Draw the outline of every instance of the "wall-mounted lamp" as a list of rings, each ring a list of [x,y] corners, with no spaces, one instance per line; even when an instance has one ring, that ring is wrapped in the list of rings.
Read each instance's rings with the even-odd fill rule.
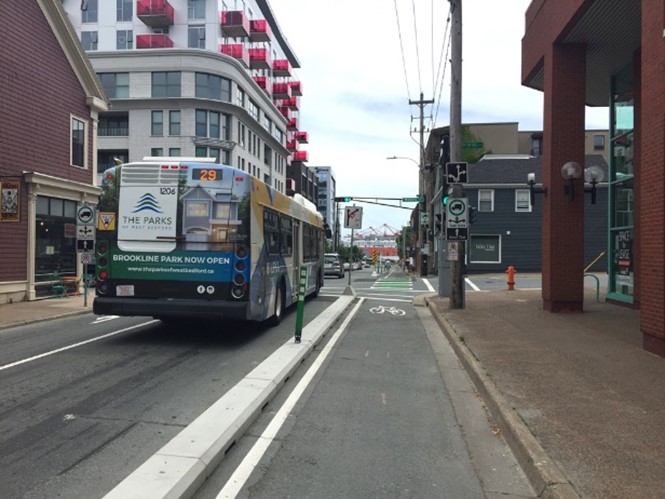
[[[527,178],[527,183],[530,189],[530,199],[532,207],[535,203],[535,193],[546,193],[547,189],[544,187],[535,187],[536,182],[535,179],[535,173],[528,173]]]
[[[580,178],[582,170],[581,166],[577,163],[573,161],[565,163],[561,169],[561,173],[563,178],[568,181],[564,188],[564,194],[568,196],[570,201],[573,202],[574,200],[574,180]]]
[[[586,183],[591,184],[590,188],[585,188],[585,192],[591,192],[591,204],[596,204],[596,185],[604,180],[604,173],[602,169],[598,166],[594,165],[589,167],[585,169],[584,174],[584,178]]]

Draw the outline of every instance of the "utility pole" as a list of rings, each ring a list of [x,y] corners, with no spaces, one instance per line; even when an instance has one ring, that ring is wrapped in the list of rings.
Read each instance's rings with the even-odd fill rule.
[[[461,111],[462,67],[462,0],[449,0],[451,9],[451,92],[450,115],[450,162],[461,162],[462,140]],[[457,309],[465,309],[465,294],[464,269],[466,241],[459,241],[458,248],[458,259],[451,264],[452,280],[450,303],[450,308]],[[464,198],[462,184],[457,183],[453,185],[452,199]]]
[[[419,191],[418,195],[423,197],[423,202],[419,203],[418,238],[417,262],[421,276],[427,276],[427,258],[422,257],[426,255],[425,237],[426,231],[422,222],[422,214],[427,213],[426,208],[426,204],[424,184],[424,163],[425,159],[424,148],[424,106],[427,104],[433,104],[435,100],[424,100],[422,91],[420,97],[419,101],[409,100],[409,105],[418,105],[420,113],[419,146],[420,146],[419,165]]]

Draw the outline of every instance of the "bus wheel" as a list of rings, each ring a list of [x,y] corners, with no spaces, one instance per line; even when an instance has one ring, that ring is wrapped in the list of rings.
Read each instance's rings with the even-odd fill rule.
[[[284,309],[284,297],[283,286],[281,282],[280,282],[275,291],[275,302],[274,315],[267,319],[267,324],[272,327],[280,324],[282,316]]]
[[[318,297],[321,287],[323,287],[323,278],[320,272],[319,275],[317,279],[317,283],[314,291],[311,296],[314,298]]]

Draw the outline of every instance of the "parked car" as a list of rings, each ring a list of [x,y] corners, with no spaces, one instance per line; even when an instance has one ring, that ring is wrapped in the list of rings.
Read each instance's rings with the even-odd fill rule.
[[[343,278],[345,274],[345,270],[342,264],[341,259],[339,255],[335,253],[326,253],[324,256],[324,276],[335,276],[339,278]]]

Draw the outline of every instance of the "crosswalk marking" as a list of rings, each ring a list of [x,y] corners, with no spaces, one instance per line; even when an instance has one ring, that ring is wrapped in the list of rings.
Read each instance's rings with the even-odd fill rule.
[[[411,280],[407,278],[400,279],[398,278],[384,278],[374,282],[370,289],[393,290],[413,290],[413,284]]]

